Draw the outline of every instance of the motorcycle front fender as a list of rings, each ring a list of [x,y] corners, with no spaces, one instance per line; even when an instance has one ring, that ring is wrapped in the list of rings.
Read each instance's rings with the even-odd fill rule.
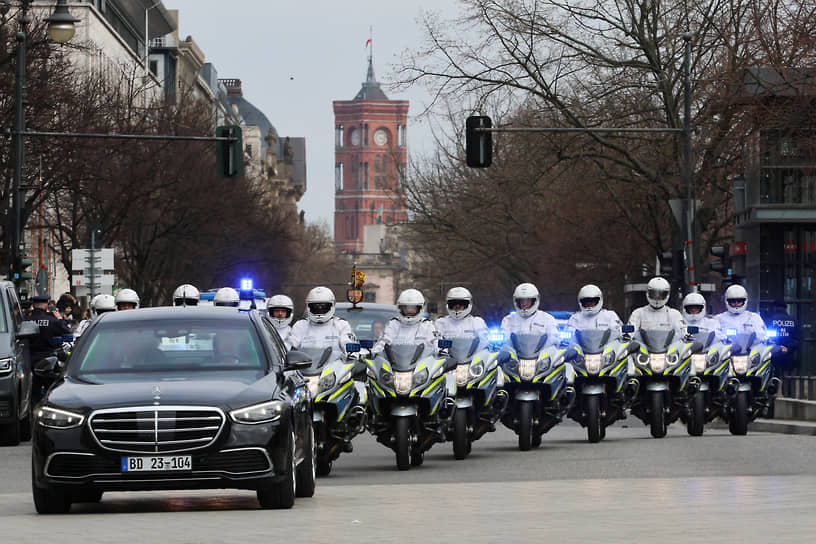
[[[391,408],[390,413],[391,415],[396,417],[415,416],[417,415],[417,407],[413,405],[396,405]]]
[[[605,389],[603,385],[599,384],[587,384],[582,387],[581,392],[582,395],[600,395],[605,393]]]
[[[518,391],[515,395],[515,400],[522,401],[539,401],[539,391]]]
[[[647,384],[646,390],[651,391],[664,391],[668,390],[668,384],[665,382],[651,382]]]
[[[709,386],[707,382],[702,382],[699,387],[698,391],[709,391]]]
[[[469,408],[473,406],[473,401],[471,397],[464,397],[462,398],[457,398],[455,402],[456,402],[456,405],[457,409],[462,408]]]
[[[750,391],[752,390],[751,383],[741,382],[738,387],[738,391]]]

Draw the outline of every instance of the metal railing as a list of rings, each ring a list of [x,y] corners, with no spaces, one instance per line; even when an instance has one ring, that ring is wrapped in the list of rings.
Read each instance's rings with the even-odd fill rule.
[[[793,399],[808,400],[816,400],[816,376],[781,376],[782,384],[781,392],[784,397]]]

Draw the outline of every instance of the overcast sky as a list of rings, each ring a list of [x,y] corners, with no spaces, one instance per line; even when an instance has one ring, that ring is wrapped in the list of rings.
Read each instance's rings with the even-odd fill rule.
[[[182,40],[191,35],[217,70],[219,78],[241,78],[244,97],[265,113],[280,135],[306,137],[307,173],[307,192],[300,202],[308,220],[314,222],[325,220],[333,228],[334,188],[334,120],[332,100],[352,100],[365,78],[368,54],[365,44],[372,26],[375,74],[380,82],[385,83],[400,53],[419,44],[423,38],[417,17],[429,10],[450,16],[456,13],[456,0],[352,0],[344,3],[334,0],[303,0],[299,1],[261,0],[163,0],[167,9],[179,9],[179,35]],[[409,152],[412,156],[429,150],[427,124],[415,119],[428,101],[428,96],[419,88],[397,93],[383,86],[389,99],[410,100],[408,138]]]

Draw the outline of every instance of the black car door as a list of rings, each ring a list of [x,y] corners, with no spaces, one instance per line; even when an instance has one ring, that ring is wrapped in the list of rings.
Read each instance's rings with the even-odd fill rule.
[[[22,309],[16,293],[13,288],[9,287],[5,291],[4,304],[8,309],[10,316],[9,330],[10,352],[14,354],[14,364],[16,368],[16,373],[20,380],[20,396],[18,400],[18,414],[28,413],[28,408],[31,401],[32,374],[31,369],[31,363],[27,347],[27,341],[19,338],[17,334],[23,321]]]

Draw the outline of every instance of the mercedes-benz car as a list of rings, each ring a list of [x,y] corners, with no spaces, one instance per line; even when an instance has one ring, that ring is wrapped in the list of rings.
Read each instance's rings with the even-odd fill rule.
[[[358,339],[376,341],[382,333],[386,324],[391,319],[399,316],[397,305],[362,302],[355,305],[345,302],[341,302],[336,304],[336,315],[349,321],[352,329]]]
[[[233,488],[254,489],[263,508],[289,508],[296,496],[311,497],[314,491],[314,445],[308,387],[297,370],[309,366],[309,358],[298,352],[287,352],[273,327],[259,312],[217,307],[165,307],[106,313],[96,318],[80,339],[62,371],[57,365],[53,369],[57,382],[35,409],[32,442],[33,497],[38,513],[66,513],[74,502],[98,502],[105,491]]]

